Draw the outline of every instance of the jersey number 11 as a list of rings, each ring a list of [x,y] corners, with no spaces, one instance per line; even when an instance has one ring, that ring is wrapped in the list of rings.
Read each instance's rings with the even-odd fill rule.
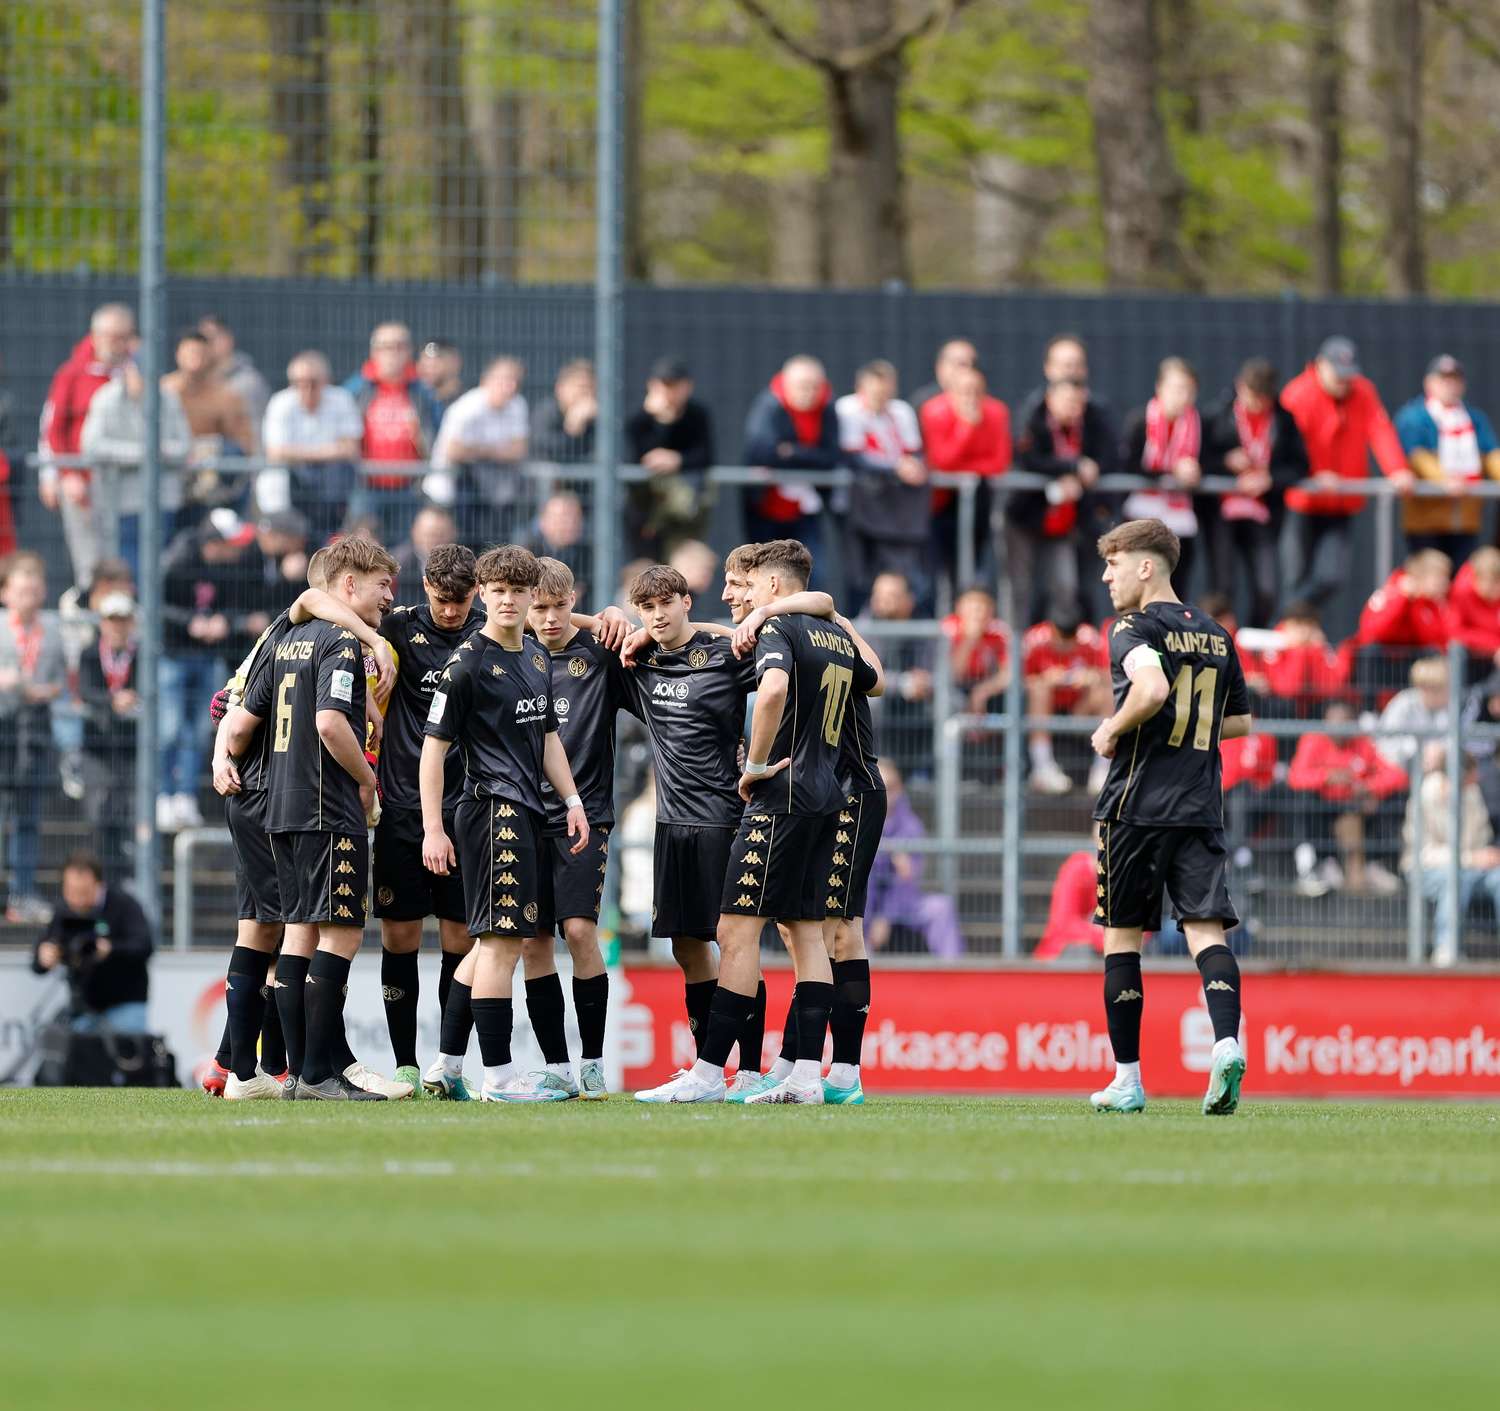
[[[1206,667],[1194,673],[1190,665],[1184,664],[1178,672],[1173,684],[1175,721],[1168,742],[1170,747],[1176,748],[1182,744],[1193,709],[1193,697],[1197,698],[1197,719],[1192,743],[1194,749],[1206,751],[1210,748],[1213,730],[1213,710],[1218,672],[1217,667]]]

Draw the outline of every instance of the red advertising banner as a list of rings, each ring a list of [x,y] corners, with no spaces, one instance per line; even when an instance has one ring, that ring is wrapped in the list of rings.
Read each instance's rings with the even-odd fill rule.
[[[1500,1097],[1500,976],[1409,973],[1250,973],[1245,976],[1242,1041],[1249,1061],[1247,1092],[1262,1096]],[[1085,1093],[1107,1081],[1114,1067],[1102,1010],[1102,977],[1093,971],[897,969],[877,965],[862,1059],[865,1087],[872,1093]],[[1214,1035],[1196,973],[1147,971],[1142,1051],[1143,1076],[1150,1095],[1201,1096]],[[692,1061],[695,1051],[683,1008],[683,986],[678,971],[630,967],[626,970],[620,1031],[626,1090],[653,1085]],[[787,971],[768,973],[769,1011],[765,1058],[775,1057],[792,986]]]

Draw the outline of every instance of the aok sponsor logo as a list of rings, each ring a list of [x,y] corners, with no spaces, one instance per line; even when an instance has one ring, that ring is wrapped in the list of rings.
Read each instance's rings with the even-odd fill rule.
[[[674,681],[670,680],[659,680],[653,684],[652,695],[654,699],[661,699],[683,701],[688,699],[690,691],[689,683],[685,680]]]

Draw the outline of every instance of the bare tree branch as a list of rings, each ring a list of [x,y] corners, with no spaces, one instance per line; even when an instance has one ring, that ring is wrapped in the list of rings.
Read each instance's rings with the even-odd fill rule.
[[[791,33],[761,0],[734,0],[738,7],[758,23],[776,43],[800,61],[817,68],[830,76],[847,75],[877,64],[933,30],[946,25],[973,0],[934,0],[906,23],[897,25],[880,38],[865,44],[838,50],[832,50],[811,44]]]
[[[1475,23],[1472,18],[1464,9],[1448,0],[1432,0],[1433,8],[1456,28],[1472,48],[1491,62],[1500,65],[1500,41],[1485,34]]]

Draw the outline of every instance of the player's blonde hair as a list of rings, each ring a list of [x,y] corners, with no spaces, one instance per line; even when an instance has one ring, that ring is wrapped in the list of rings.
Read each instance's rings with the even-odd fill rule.
[[[746,573],[752,565],[761,545],[755,543],[745,543],[731,550],[726,556],[724,562],[724,570],[726,574],[731,573],[742,575]]]
[[[1177,535],[1159,519],[1147,518],[1127,521],[1100,537],[1097,542],[1097,550],[1101,558],[1107,559],[1113,555],[1125,553],[1149,553],[1164,564],[1169,573],[1176,570],[1181,554],[1181,545]]]
[[[325,546],[316,550],[309,558],[306,573],[306,581],[310,587],[325,591],[328,583],[327,562],[329,548]]]
[[[540,573],[535,591],[537,598],[554,599],[564,599],[575,590],[575,580],[571,569],[560,560],[549,557],[539,557],[538,562]]]
[[[326,582],[333,583],[347,573],[362,575],[374,573],[396,574],[399,567],[394,557],[381,545],[362,535],[354,534],[345,537],[327,547],[324,563]]]

